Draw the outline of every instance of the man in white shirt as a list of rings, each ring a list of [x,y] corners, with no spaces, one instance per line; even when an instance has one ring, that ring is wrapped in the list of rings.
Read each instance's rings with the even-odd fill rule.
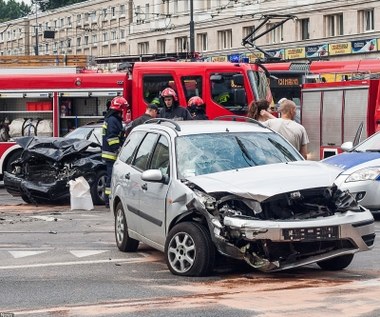
[[[301,154],[307,160],[307,144],[309,143],[309,139],[306,131],[304,127],[300,124],[294,121],[296,114],[297,109],[296,105],[293,101],[285,99],[281,101],[279,111],[281,114],[281,118],[270,119],[263,123],[270,128],[279,133],[291,143]]]

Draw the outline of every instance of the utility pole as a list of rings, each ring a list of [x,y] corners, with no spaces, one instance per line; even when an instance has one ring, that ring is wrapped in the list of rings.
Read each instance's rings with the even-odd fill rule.
[[[38,1],[36,0],[34,0],[35,5],[36,17],[35,16],[36,21],[34,22],[36,22],[35,31],[35,55],[37,56],[39,55],[38,40],[38,14],[37,16],[38,8]]]
[[[195,47],[194,32],[195,34],[194,27],[194,11],[193,0],[190,0],[190,48],[191,60],[194,60],[195,56]]]

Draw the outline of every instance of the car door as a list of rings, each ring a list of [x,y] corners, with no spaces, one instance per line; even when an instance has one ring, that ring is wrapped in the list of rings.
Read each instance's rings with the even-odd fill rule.
[[[170,168],[169,143],[168,138],[164,135],[160,135],[154,148],[150,159],[147,166],[147,169],[159,169],[166,180],[165,182],[150,182],[141,180],[141,194],[140,209],[142,216],[142,232],[145,237],[152,241],[161,245],[164,245],[165,237],[166,203],[170,180]]]
[[[137,151],[140,147],[142,142],[145,138],[146,133],[140,131],[136,132],[133,132],[122,148],[118,159],[114,165],[112,177],[112,193],[120,197],[124,210],[128,227],[131,231],[140,232],[140,218],[136,212],[139,208],[140,191],[138,185],[137,187],[136,182],[141,176],[141,171],[137,170],[132,164]]]

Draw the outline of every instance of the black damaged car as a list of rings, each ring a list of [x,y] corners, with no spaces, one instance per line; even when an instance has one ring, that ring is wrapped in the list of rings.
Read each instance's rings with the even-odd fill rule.
[[[101,158],[101,125],[82,126],[63,137],[21,137],[16,140],[23,150],[21,156],[12,163],[12,173],[4,172],[4,186],[9,193],[14,196],[20,196],[25,202],[37,204],[46,203],[64,203],[69,201],[70,195],[68,182],[82,175],[89,182],[93,203],[96,205],[104,204],[104,192],[106,173],[106,167]]]

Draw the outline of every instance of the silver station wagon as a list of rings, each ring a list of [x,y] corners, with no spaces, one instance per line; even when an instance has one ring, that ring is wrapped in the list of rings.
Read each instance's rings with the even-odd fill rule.
[[[318,162],[307,161],[280,135],[256,122],[245,122],[239,117],[234,120],[178,121],[155,119],[133,129],[122,148],[113,170],[112,181],[111,210],[115,216],[115,233],[117,246],[121,251],[130,252],[136,251],[140,242],[164,252],[168,268],[173,274],[187,276],[203,276],[212,273],[216,259],[217,252],[225,256],[246,261],[252,267],[265,272],[278,271],[314,263],[327,270],[342,270],[350,264],[356,252],[372,249],[375,237],[373,216],[368,210],[358,205],[351,194],[336,187],[333,183],[341,169]]]

